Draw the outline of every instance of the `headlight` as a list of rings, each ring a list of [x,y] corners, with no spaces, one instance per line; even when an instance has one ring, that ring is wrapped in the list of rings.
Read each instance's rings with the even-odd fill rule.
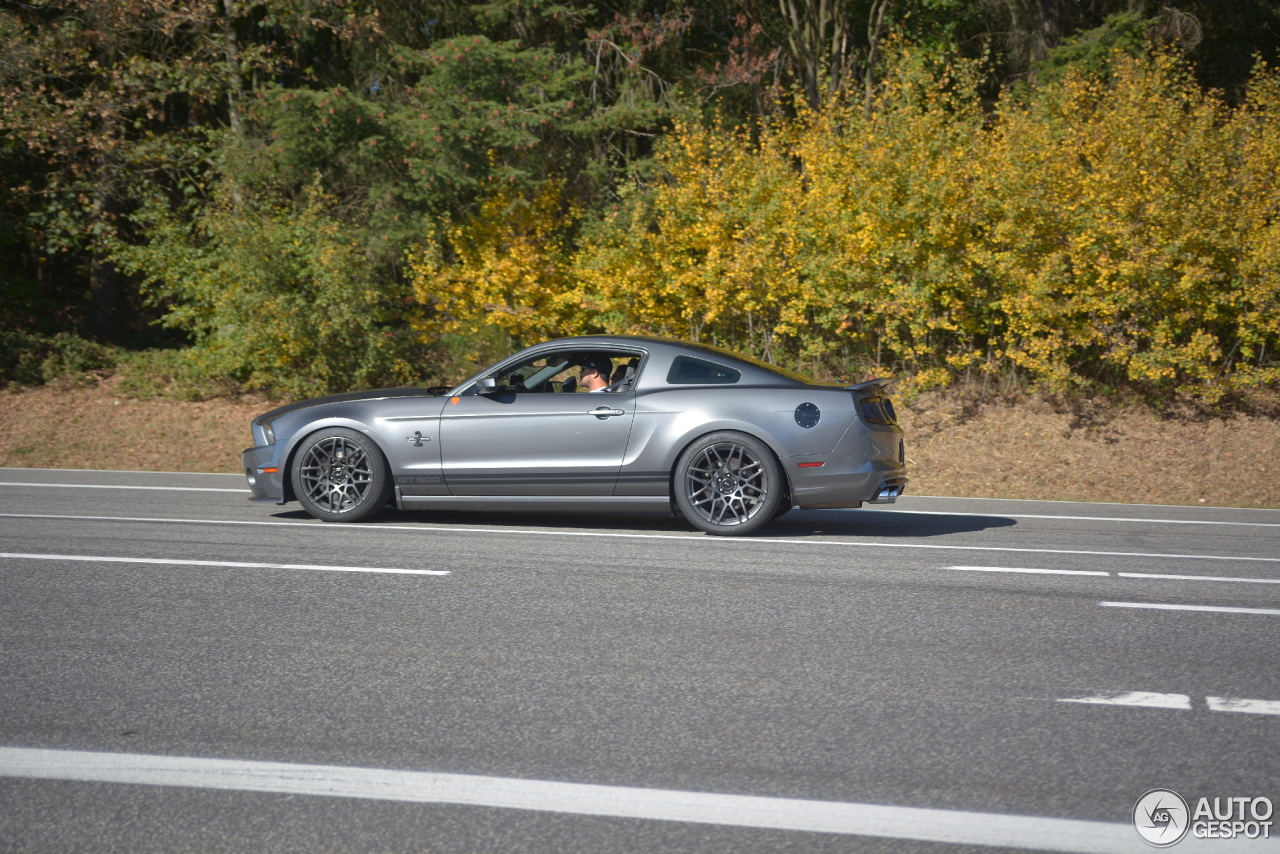
[[[256,425],[263,441],[263,446],[267,446],[274,445],[275,439],[271,423],[267,422]]]

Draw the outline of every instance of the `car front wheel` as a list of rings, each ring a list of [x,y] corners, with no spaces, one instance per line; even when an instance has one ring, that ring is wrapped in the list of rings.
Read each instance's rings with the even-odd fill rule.
[[[743,535],[754,531],[773,519],[779,508],[785,488],[780,468],[772,452],[760,442],[744,434],[733,432],[717,432],[699,439],[682,454],[676,466],[674,482],[677,503],[683,515],[696,527],[710,534],[723,535]]]
[[[379,511],[389,500],[392,488],[391,479],[385,458],[372,439],[356,431],[344,428],[329,428],[315,433],[304,441],[295,458],[292,477],[295,492],[300,502],[309,514],[324,521],[339,522],[360,521]]]

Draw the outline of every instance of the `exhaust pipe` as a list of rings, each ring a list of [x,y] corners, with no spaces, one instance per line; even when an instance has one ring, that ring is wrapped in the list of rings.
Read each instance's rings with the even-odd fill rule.
[[[870,500],[868,503],[875,504],[891,504],[895,503],[897,497],[902,494],[904,484],[891,484],[883,486],[877,493],[876,497]]]

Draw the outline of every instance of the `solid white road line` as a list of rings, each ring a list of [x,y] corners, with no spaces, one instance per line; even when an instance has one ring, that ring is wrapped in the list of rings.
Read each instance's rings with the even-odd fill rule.
[[[31,482],[0,482],[0,486],[73,488],[78,489],[115,489],[169,491],[208,492],[227,492],[244,494],[251,491],[247,489],[183,487],[169,486],[106,485],[102,484],[39,483]]]
[[[24,778],[171,786],[475,806],[585,815],[867,836],[896,839],[1071,852],[1139,852],[1145,847],[1130,824],[810,800],[583,784],[524,779],[333,766],[40,749],[0,748],[0,775]]]
[[[1191,709],[1190,696],[1183,694],[1173,694],[1142,692],[1102,692],[1095,695],[1086,697],[1058,699],[1058,702],[1131,706],[1172,709]]]
[[[948,570],[969,571],[1000,572],[1034,574],[1049,574],[1095,576],[1109,577],[1110,573],[1106,571],[1092,571],[1057,569],[1025,568],[993,567],[967,566],[948,566]]]
[[[1280,528],[1280,522],[1274,523],[1200,520],[1158,519],[1138,517],[1106,517],[1001,513],[976,513],[956,511],[927,511],[904,508],[894,510],[862,510],[861,513],[876,513],[926,515],[980,517],[992,517],[1018,519],[1034,519],[1055,520],[1171,524],[1266,527]]]
[[[844,546],[868,548],[975,551],[984,552],[1102,556],[1280,563],[1280,557],[1224,556],[1219,555],[1096,551],[1036,548],[995,547],[810,539],[756,537],[743,539],[694,534],[650,534],[505,528],[420,525],[389,525],[373,523],[360,526],[361,531],[401,530],[422,533],[481,533],[625,539],[679,540],[693,542],[753,546],[782,544]],[[262,526],[289,526],[341,532],[349,535],[353,528],[320,522],[274,522],[146,517],[97,516],[60,514],[0,513],[0,518],[31,518],[98,521],[146,522],[151,523]]]
[[[1104,517],[1038,514],[977,513],[958,511],[932,511],[908,509],[904,507],[896,510],[878,509],[861,511],[865,513],[905,513],[924,515],[982,517],[999,516],[1004,518],[1080,521],[1123,522],[1147,522],[1157,524],[1174,524],[1267,527],[1280,527],[1280,522],[1270,523],[1205,520],[1159,519],[1139,517]],[[187,472],[162,472],[119,470],[29,468],[10,468],[0,467],[0,472],[10,472],[15,473],[35,471],[56,472],[78,472],[109,474],[241,477],[235,473]],[[7,484],[1,485],[74,486],[96,486],[100,488],[147,488],[143,487],[118,487],[111,485],[67,484],[39,483]],[[1170,505],[1128,504],[1118,504],[1103,502],[1085,502],[1107,506],[1152,507],[1164,508]],[[947,500],[958,500],[954,497],[940,496],[911,496],[925,498],[939,498]],[[1016,501],[1014,499],[958,499],[966,500]],[[1234,509],[1222,508],[1197,507],[1196,510],[1213,509]],[[1078,504],[1082,502],[1054,502],[1066,504]],[[221,490],[243,492],[249,490]],[[153,487],[159,489],[170,487]]]
[[[1280,701],[1272,700],[1262,700],[1235,698],[1227,698],[1210,696],[1205,698],[1209,709],[1215,711],[1237,712],[1257,714],[1280,715]]]
[[[1100,606],[1105,607],[1168,610],[1267,615],[1280,616],[1280,609],[1251,608],[1171,604],[1122,602],[1099,602]]]
[[[201,566],[227,568],[256,568],[391,574],[426,575],[440,576],[450,574],[450,571],[339,566],[216,561],[104,556],[16,553],[0,552],[0,558],[89,562],[189,566]]]
[[[163,471],[121,470],[46,468],[0,467],[0,473],[7,473],[18,474],[35,471],[52,472],[76,472],[102,474],[123,474],[153,476],[162,476],[169,475],[207,477],[243,477],[243,473],[229,472],[185,472]]]

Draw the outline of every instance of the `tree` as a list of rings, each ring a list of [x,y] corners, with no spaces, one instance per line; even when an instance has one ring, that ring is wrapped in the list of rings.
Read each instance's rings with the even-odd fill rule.
[[[159,189],[181,199],[207,187],[210,154],[221,142],[224,128],[242,134],[241,107],[250,78],[280,72],[289,61],[265,24],[265,7],[226,0],[195,4],[181,0],[36,0],[25,4],[6,2],[0,9],[0,134],[22,146],[13,156],[33,155],[41,161],[40,175],[20,188],[34,238],[42,252],[78,255],[85,258],[90,298],[89,330],[106,339],[119,338],[125,332],[125,287],[111,258],[112,249],[130,237],[126,219],[140,199]],[[273,27],[286,23],[300,36],[319,31],[354,33],[368,17],[343,0],[313,2],[271,3]],[[324,21],[325,13],[337,13],[343,26]]]

